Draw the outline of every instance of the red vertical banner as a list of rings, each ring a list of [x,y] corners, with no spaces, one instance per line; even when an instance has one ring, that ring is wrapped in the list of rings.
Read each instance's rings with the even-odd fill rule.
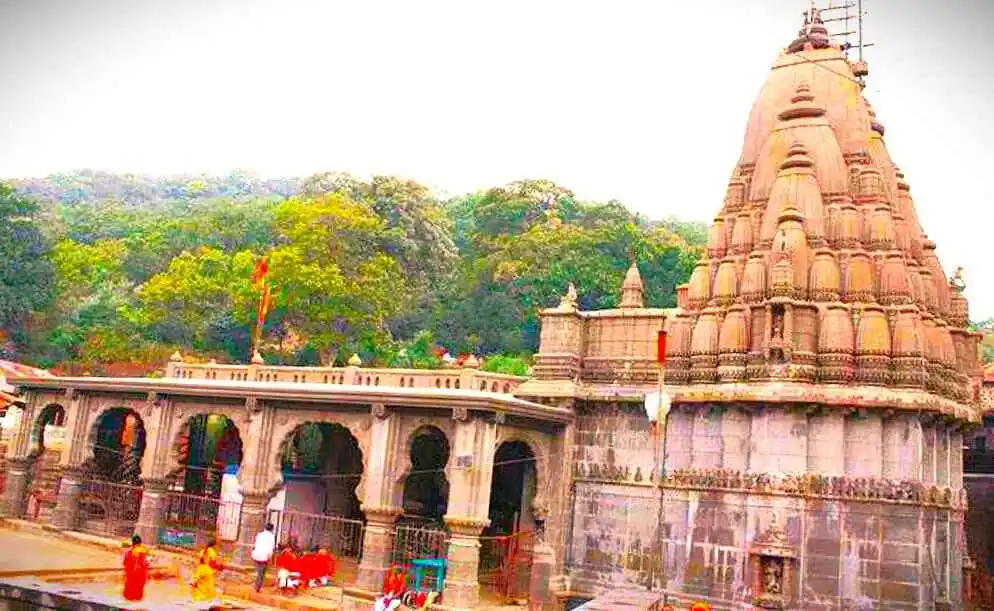
[[[665,362],[666,356],[666,348],[667,334],[665,330],[659,330],[657,337],[657,362],[661,364]]]

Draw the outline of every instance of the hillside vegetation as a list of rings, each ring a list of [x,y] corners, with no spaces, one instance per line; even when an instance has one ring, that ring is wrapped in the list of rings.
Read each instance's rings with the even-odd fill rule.
[[[490,355],[490,367],[521,373],[537,346],[539,309],[556,304],[570,281],[577,285],[583,309],[615,307],[624,274],[633,257],[640,265],[650,306],[675,306],[675,285],[686,281],[704,245],[705,226],[671,219],[652,223],[616,202],[580,202],[570,190],[547,181],[527,180],[443,200],[417,182],[379,175],[366,183],[345,174],[327,173],[307,177],[264,180],[240,172],[223,177],[152,177],[86,172],[12,181],[0,193],[0,356],[75,374],[142,375],[161,368],[175,349],[192,359],[247,362],[260,294],[251,277],[259,257],[267,256],[274,303],[266,319],[260,350],[268,362],[290,364],[339,364],[356,352],[369,364],[434,367],[441,351]]]

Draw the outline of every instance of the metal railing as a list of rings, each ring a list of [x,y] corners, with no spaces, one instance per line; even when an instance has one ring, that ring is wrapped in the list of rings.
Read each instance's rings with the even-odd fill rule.
[[[528,597],[530,577],[533,560],[534,531],[521,531],[514,534],[499,536],[486,536],[480,538],[479,583],[484,588],[504,602],[508,602]]]
[[[241,525],[241,502],[225,500],[216,497],[171,491],[164,496],[163,519],[162,525],[158,530],[159,543],[169,545],[194,548],[205,545],[208,539],[215,538],[219,541],[237,541]]]
[[[96,480],[82,482],[79,499],[77,529],[83,532],[104,536],[119,537],[127,537],[132,534],[139,517],[143,491],[143,487]]]
[[[402,524],[395,527],[394,546],[391,559],[394,564],[409,566],[413,559],[446,558],[449,538],[449,534],[440,526],[420,524]]]
[[[337,516],[290,511],[271,510],[268,521],[275,526],[277,542],[284,546],[292,540],[302,549],[306,550],[316,546],[326,549],[337,558],[352,558],[358,561],[361,557],[365,526],[363,521]]]

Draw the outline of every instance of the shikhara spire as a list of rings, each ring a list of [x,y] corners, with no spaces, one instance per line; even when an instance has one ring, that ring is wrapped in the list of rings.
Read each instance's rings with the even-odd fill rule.
[[[682,312],[673,323],[668,348],[667,384],[764,381],[778,379],[920,388],[965,404],[973,397],[977,371],[976,336],[967,329],[967,303],[956,283],[948,280],[936,254],[936,245],[922,231],[908,185],[884,145],[884,128],[862,93],[860,67],[846,59],[843,47],[830,36],[820,9],[812,7],[805,14],[802,28],[774,64],[749,117],[742,154],[728,186],[725,200],[709,232],[708,252],[680,292]]]

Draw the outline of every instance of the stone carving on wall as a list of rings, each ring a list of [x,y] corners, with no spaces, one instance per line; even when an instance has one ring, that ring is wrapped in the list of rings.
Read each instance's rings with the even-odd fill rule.
[[[464,407],[454,407],[452,413],[452,419],[459,422],[469,422],[469,413],[468,408]]]
[[[949,487],[928,486],[916,481],[865,477],[830,476],[813,473],[778,475],[726,469],[676,469],[665,474],[662,483],[665,487],[729,491],[837,499],[877,500],[887,502],[932,505],[949,509],[965,510],[965,490],[955,491]]]
[[[793,575],[796,569],[797,551],[789,542],[774,513],[769,528],[760,535],[750,547],[750,564],[752,568],[752,577],[754,596],[753,604],[760,609],[787,609],[793,596]]]
[[[380,419],[384,419],[387,414],[386,406],[382,403],[373,403],[371,406],[371,413],[374,418]]]

